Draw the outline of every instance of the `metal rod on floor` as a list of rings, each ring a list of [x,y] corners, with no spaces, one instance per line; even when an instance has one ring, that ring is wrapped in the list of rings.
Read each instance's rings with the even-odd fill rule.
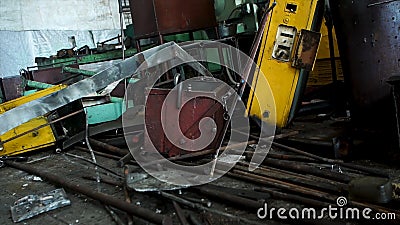
[[[272,197],[288,201],[293,201],[303,204],[319,207],[327,207],[331,204],[318,200],[315,200],[311,198],[301,196],[293,194],[290,194],[273,190],[274,189],[266,188],[254,188],[255,191],[261,191],[266,192],[272,195]]]
[[[336,197],[328,193],[314,189],[305,187],[287,182],[282,181],[272,178],[266,177],[243,171],[235,169],[232,170],[232,171],[228,173],[231,176],[245,180],[261,184],[266,185],[288,191],[294,191],[308,196],[312,196],[329,201],[334,202],[336,199]]]
[[[125,201],[130,204],[132,203],[132,202],[128,188],[126,184],[126,183],[125,181],[123,189],[125,198]],[[127,225],[132,225],[134,224],[133,219],[131,215],[127,215],[127,219],[128,221]],[[123,171],[124,173],[124,175],[126,178],[129,173],[129,167],[125,167]]]
[[[263,207],[264,203],[264,201],[260,200],[261,201],[257,201],[239,196],[238,196],[224,192],[204,186],[200,186],[198,187],[193,187],[193,189],[198,191],[203,194],[208,196],[211,197],[223,200],[224,202],[228,202],[237,205],[244,207],[248,210],[252,210],[257,209]]]
[[[98,167],[96,157],[91,146],[89,142],[89,129],[88,114],[86,108],[85,111],[85,139],[87,147],[89,150],[92,160],[93,164],[95,165],[96,177],[97,186],[99,193],[101,190],[100,179],[100,175],[98,171]],[[85,160],[87,159],[83,158],[81,158]],[[90,162],[89,160],[86,161]],[[82,104],[84,103],[82,102],[81,102]],[[78,156],[73,156],[76,157]],[[79,155],[78,158],[80,157]],[[108,171],[109,172],[112,170]],[[70,155],[72,155],[71,153]],[[108,169],[107,167],[106,169]]]
[[[177,202],[188,207],[195,209],[197,209],[210,212],[216,214],[230,218],[231,218],[246,224],[254,224],[259,225],[264,224],[258,222],[249,220],[242,217],[238,216],[225,212],[210,208],[205,207],[200,204],[194,203],[184,199],[172,194],[164,192],[160,192],[161,196],[166,198]],[[273,224],[275,223],[270,223]]]
[[[254,173],[246,172],[234,169],[232,172],[229,172],[228,175],[243,180],[249,181],[260,184],[266,185],[288,191],[305,195],[319,198],[324,200],[328,202],[336,202],[337,196],[333,195],[329,193],[320,191],[281,181],[253,174]],[[400,211],[383,207],[378,205],[368,203],[364,203],[356,201],[349,201],[349,205],[362,208],[370,208],[378,212],[385,213],[394,213],[396,217],[400,217]]]
[[[120,178],[122,178],[123,177],[119,174],[106,167],[101,165],[96,162],[94,162],[83,157],[69,153],[63,153],[66,155],[74,158],[79,159],[83,161],[87,162],[93,165],[106,171]],[[98,183],[101,181],[97,180]],[[96,170],[96,175],[97,173],[97,168]]]
[[[24,164],[9,161],[4,163],[9,166],[26,172],[31,174],[39,176],[44,179],[51,183],[55,184],[75,192],[82,194],[106,204],[136,216],[146,220],[153,223],[167,225],[172,225],[172,219],[168,216],[157,214],[150,210],[130,204],[124,201],[122,201],[112,196],[102,193],[94,191],[93,189],[85,185],[68,180],[49,172],[47,172],[41,168],[36,168],[30,165]]]
[[[115,223],[117,225],[125,225],[125,224],[121,219],[109,206],[105,205],[104,207],[108,212]]]
[[[120,157],[113,155],[101,152],[95,151],[93,151],[96,155],[111,159],[115,160],[119,160],[120,158]],[[89,152],[90,150],[86,148],[78,146],[74,146],[74,149],[85,152]]]
[[[319,156],[291,147],[281,144],[274,142],[273,141],[272,145],[279,148],[289,151],[304,155],[327,163],[335,164],[364,172],[374,175],[376,175],[386,177],[390,177],[387,173],[373,168],[366,167],[361,165],[357,165],[349,163],[346,163],[341,160],[331,159]]]
[[[189,225],[189,224],[182,209],[176,201],[172,201],[173,203],[174,208],[176,212],[176,214],[179,220],[181,225]]]
[[[352,180],[352,177],[345,174],[336,172],[330,171],[321,170],[313,166],[302,164],[301,163],[284,160],[269,159],[265,159],[262,165],[269,166],[280,168],[286,170],[298,172],[304,174],[312,174],[312,175],[344,183],[347,183]]]
[[[125,155],[130,152],[122,149],[108,144],[103,142],[101,142],[92,138],[89,138],[90,144],[91,144],[95,147],[100,148],[109,152],[115,153],[120,156],[125,156]]]
[[[286,174],[280,173],[276,171],[270,170],[267,168],[260,167],[256,170],[252,172],[255,174],[260,175],[264,177],[272,178],[273,179],[277,179],[281,181],[288,182],[302,186],[316,188],[322,190],[331,192],[340,193],[348,189],[348,186],[344,184],[336,182],[334,183],[324,180],[316,178],[312,179],[307,177],[300,176],[302,175]],[[245,166],[247,167],[243,167],[236,165],[235,168],[239,169],[242,171],[246,171],[248,165]]]

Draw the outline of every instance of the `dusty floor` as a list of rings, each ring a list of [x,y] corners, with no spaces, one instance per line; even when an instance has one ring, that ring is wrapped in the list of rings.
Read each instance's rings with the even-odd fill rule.
[[[57,175],[71,181],[90,186],[94,190],[98,190],[121,200],[125,199],[123,184],[123,169],[117,166],[117,160],[96,155],[97,163],[108,168],[119,176],[98,168],[101,178],[114,181],[113,185],[102,183],[98,185],[95,181],[86,179],[89,177],[96,177],[94,166],[80,159],[67,154],[79,155],[87,159],[92,159],[88,152],[73,149],[60,153],[55,153],[53,148],[33,153],[29,155],[28,164]],[[53,210],[23,221],[18,224],[42,225],[47,224],[118,224],[102,203],[79,194],[66,190],[68,197],[71,201],[71,205]],[[59,188],[46,181],[36,181],[27,173],[6,166],[1,168],[0,187],[0,224],[14,224],[11,218],[10,206],[18,199],[27,195],[44,193]],[[364,224],[370,221],[346,220],[308,220],[294,221],[262,219],[257,218],[257,210],[249,209],[239,205],[233,205],[224,201],[197,193],[192,189],[183,189],[167,192],[178,196],[186,198],[192,201],[203,199],[203,201],[212,203],[210,209],[216,210],[250,220],[256,224]],[[168,215],[172,217],[174,224],[180,224],[176,214],[171,200],[161,197],[158,192],[142,193],[131,191],[131,203],[164,215]],[[236,219],[201,210],[194,210],[181,205],[186,215],[190,215],[199,221],[199,224],[248,224]],[[268,186],[235,179],[229,176],[225,176],[211,183],[219,186],[241,188],[251,190]],[[269,207],[300,208],[305,206],[290,201],[286,201],[279,198],[272,197],[265,200]],[[398,184],[400,173],[395,167],[378,165],[371,162],[363,161],[365,165],[372,165],[390,173]],[[117,209],[111,209],[116,213],[123,224],[128,224],[127,214]],[[381,206],[394,210],[398,210],[400,203],[395,199],[392,203]],[[152,224],[147,221],[133,216],[133,224]],[[331,134],[336,132],[323,132],[315,127],[313,136],[317,137],[319,133]],[[396,224],[399,219],[391,221],[381,221],[369,224],[385,224],[389,223]],[[303,129],[304,125],[300,122],[295,125]],[[344,169],[345,173],[351,174],[351,170]],[[139,167],[131,166],[135,170],[140,171]],[[268,187],[272,190],[278,190],[273,187]],[[303,137],[297,134],[296,138]],[[280,151],[271,151],[276,154]],[[318,139],[324,139],[321,135]]]
[[[71,205],[56,209],[39,215],[21,222],[18,224],[30,224],[34,225],[51,224],[113,224],[115,223],[110,214],[102,204],[85,196],[71,192],[67,190],[68,197],[71,201]],[[11,217],[10,206],[12,206],[16,200],[27,195],[45,193],[60,187],[53,185],[45,181],[34,181],[32,175],[9,167],[1,168],[2,174],[0,188],[1,195],[0,220],[0,224],[14,224]],[[99,187],[95,181],[84,179],[81,177],[96,177],[96,173],[93,165],[62,153],[58,154],[49,150],[44,152],[34,154],[29,159],[28,164],[42,169],[55,174],[73,182],[78,182],[90,186],[96,191]],[[134,204],[153,210],[155,212],[170,215],[174,218],[174,223],[179,223],[176,219],[175,212],[171,202],[159,196],[155,193],[142,193],[134,192],[131,197]],[[114,197],[124,200],[124,192],[122,187],[108,184],[100,183],[101,192],[114,196]],[[211,198],[209,201],[214,203],[213,206],[223,211],[250,218],[257,220],[256,212],[252,213],[244,211],[239,211],[234,208],[216,203]],[[104,157],[98,156],[96,158],[99,164],[111,169],[122,176],[123,170],[116,166],[116,161]],[[225,177],[214,183],[221,185],[247,187],[254,187],[254,185],[244,183],[240,184],[234,184],[235,180]],[[107,172],[98,169],[101,178],[114,180],[116,182],[121,182],[122,180]],[[68,153],[83,156],[90,160],[90,154],[76,150],[70,150]],[[213,220],[221,220],[219,224],[236,222],[228,218],[222,218],[214,216]],[[149,224],[148,222],[134,216],[134,224]],[[125,222],[126,218],[125,213],[117,209],[113,209]],[[187,193],[186,189],[179,192],[175,191],[176,194],[197,196],[193,192]]]

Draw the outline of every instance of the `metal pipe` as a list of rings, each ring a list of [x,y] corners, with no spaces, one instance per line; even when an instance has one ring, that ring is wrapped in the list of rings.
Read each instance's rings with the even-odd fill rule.
[[[120,159],[120,157],[113,155],[101,152],[95,151],[93,151],[96,155],[104,157],[111,159],[118,160]],[[75,146],[74,149],[81,151],[87,152],[91,153],[88,151],[90,151],[89,149],[78,146]]]
[[[130,152],[118,160],[117,165],[122,168],[124,166],[132,160],[134,159],[132,153]]]
[[[92,71],[85,70],[71,67],[63,67],[62,70],[64,72],[79,74],[81,74],[87,76],[92,76],[96,74],[96,72]]]
[[[228,174],[234,177],[249,181],[282,189],[283,190],[291,191],[310,196],[316,197],[331,202],[336,202],[337,196],[324,192],[288,183],[279,181],[279,180],[267,178],[262,176],[255,175],[251,173],[240,171],[234,170]],[[390,209],[377,205],[355,201],[349,201],[348,204],[352,206],[367,208],[370,208],[376,211],[386,213],[395,213],[397,219],[397,216],[400,216],[400,211]]]
[[[336,86],[337,81],[336,62],[334,50],[333,30],[333,25],[330,8],[328,0],[325,0],[325,14],[326,26],[328,31],[328,35],[329,51],[331,65],[332,79],[333,82]]]
[[[383,4],[392,3],[390,2],[398,1],[396,0],[387,0],[385,1],[373,3],[367,5],[367,8],[380,5]]]
[[[324,190],[339,193],[345,190],[348,190],[348,186],[349,185],[321,178],[315,177],[308,177],[301,174],[289,173],[285,173],[268,168],[264,167],[259,167],[257,170],[253,171],[253,173],[267,177],[281,180],[287,182],[298,184],[304,186],[313,187]],[[246,172],[246,167],[245,167],[238,166],[234,167]],[[247,163],[247,168],[249,165]]]
[[[106,167],[99,164],[95,161],[92,161],[80,156],[69,153],[64,153],[65,155],[78,159],[82,160],[89,163],[93,165],[106,171],[120,178],[122,178],[123,177],[119,174]],[[98,182],[100,182],[99,180]]]
[[[260,187],[260,188],[257,187],[253,189],[256,191],[259,191],[266,192],[270,194],[275,198],[284,200],[293,201],[303,204],[309,205],[317,207],[327,207],[331,204],[318,200],[314,200],[314,199],[301,196],[292,194],[285,193],[277,191],[267,188]]]
[[[95,168],[97,181],[97,185],[98,191],[101,191],[100,180],[100,175],[98,171],[98,166],[96,165],[97,163],[96,157],[91,146],[89,142],[89,131],[88,114],[86,108],[85,110],[85,138],[86,144],[88,148],[94,164],[95,166],[96,164]],[[88,161],[90,162],[89,159]]]
[[[330,163],[337,164],[342,162],[344,161],[332,159],[326,158],[310,153],[304,151],[291,147],[281,144],[274,142],[273,141],[272,145],[279,148],[289,151],[299,154],[315,159],[325,162]]]
[[[302,194],[315,197],[333,202],[336,200],[336,197],[328,193],[324,192],[314,189],[301,186],[271,178],[266,177],[243,171],[235,169],[228,173],[228,174],[234,177],[249,181],[255,182],[261,184],[271,186],[277,188],[278,188],[289,191],[295,191]]]
[[[125,198],[125,201],[130,204],[132,203],[132,202],[127,185],[126,186],[126,182],[125,181],[123,189]],[[131,215],[127,215],[128,225],[132,225],[134,224],[133,219]],[[129,173],[129,167],[125,167],[124,170],[124,175],[126,178]]]
[[[318,169],[315,167],[298,163],[299,162],[294,162],[283,160],[270,159],[266,159],[263,163],[263,165],[276,167],[292,171],[299,172],[303,174],[311,174],[320,177],[326,178],[337,181],[345,183],[347,183],[353,178],[349,176],[348,175],[336,172],[330,171],[326,171]]]
[[[193,189],[198,191],[201,193],[211,197],[220,199],[225,201],[226,202],[232,203],[236,205],[243,206],[248,210],[252,210],[257,209],[263,207],[264,203],[264,201],[257,201],[242,197],[231,194],[214,189],[203,186],[199,186],[201,187],[193,187]]]
[[[37,89],[46,89],[54,86],[54,85],[41,82],[34,81],[30,80],[26,80],[26,86]]]
[[[209,154],[215,153],[216,151],[216,149],[209,149],[207,150],[199,151],[182,155],[175,156],[164,159],[157,160],[144,164],[143,167],[151,165],[163,163],[169,161],[174,161],[181,160],[185,159],[192,158]],[[223,151],[229,148],[233,148],[240,147],[244,145],[254,144],[257,142],[255,141],[248,141],[250,142],[245,142],[233,144],[228,146],[224,146],[220,148],[220,151]]]
[[[121,219],[111,208],[112,207],[110,207],[106,205],[105,207],[104,205],[105,208],[108,212],[112,218],[114,220],[115,224],[120,225],[125,225],[123,221]]]
[[[189,225],[189,224],[186,218],[182,209],[176,201],[172,201],[173,203],[174,208],[176,212],[176,213],[181,225]]]
[[[272,153],[268,153],[268,158],[279,159],[283,160],[300,161],[316,161],[313,159],[308,157],[302,156],[293,155],[283,154]]]
[[[272,145],[283,149],[310,157],[324,162],[335,164],[353,169],[354,169],[374,175],[376,175],[384,177],[390,177],[388,173],[372,168],[366,167],[361,165],[357,165],[349,163],[346,163],[341,160],[339,160],[331,159],[319,156],[291,147],[281,144],[274,142],[273,141]]]
[[[257,31],[256,36],[253,41],[251,50],[250,55],[250,59],[245,68],[244,72],[245,72],[243,80],[247,82],[250,77],[251,70],[252,68],[252,64],[254,61],[256,56],[257,50],[258,50],[261,43],[262,37],[265,30],[267,26],[268,19],[271,12],[277,4],[275,0],[271,5],[265,12],[262,17],[261,22],[261,26],[259,30]],[[242,96],[244,92],[246,85],[243,84],[239,92],[239,95]],[[258,77],[258,72],[257,75]]]
[[[97,140],[90,138],[89,137],[90,144],[91,144],[96,147],[114,153],[118,154],[116,155],[124,156],[130,152],[127,151],[119,148]]]
[[[195,215],[191,214],[190,213],[189,218],[190,220],[193,225],[203,225],[203,223],[198,220]]]
[[[127,203],[109,195],[99,192],[97,192],[92,189],[84,184],[76,183],[70,180],[64,179],[63,177],[55,175],[54,173],[47,172],[43,169],[36,168],[32,166],[15,162],[7,161],[6,165],[29,173],[40,177],[54,184],[65,188],[78,193],[83,194],[89,197],[99,201],[105,204],[121,210],[134,215],[141,218],[153,223],[167,225],[172,225],[172,219],[168,216],[157,214],[150,210]]]
[[[241,217],[228,213],[214,209],[205,207],[199,204],[194,203],[179,197],[175,195],[164,192],[160,192],[161,196],[177,202],[181,204],[185,205],[191,208],[206,211],[237,220],[237,221],[241,221],[242,223],[249,224],[254,224],[259,225],[264,224],[258,222],[249,220],[245,218]],[[268,222],[272,222],[269,224],[275,224],[271,221]]]
[[[120,182],[113,179],[105,178],[107,177],[102,177],[101,182],[101,183],[108,184],[114,186],[122,187],[123,186],[123,182]],[[97,181],[97,178],[95,177],[85,175],[81,177],[84,179],[93,181]]]

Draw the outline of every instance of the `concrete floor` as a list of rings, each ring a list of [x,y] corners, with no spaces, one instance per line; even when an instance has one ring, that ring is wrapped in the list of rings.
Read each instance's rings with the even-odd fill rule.
[[[68,196],[71,201],[71,205],[53,210],[23,221],[18,224],[40,225],[47,224],[117,224],[102,203],[79,194],[66,190]],[[10,206],[18,199],[27,195],[44,193],[59,188],[45,181],[34,181],[29,174],[9,167],[5,167],[1,169],[0,186],[0,224],[14,224],[11,218]],[[69,180],[90,186],[94,190],[99,188],[98,184],[94,181],[81,178],[85,176],[96,177],[94,166],[86,162],[63,153],[59,154],[55,153],[53,148],[48,150],[34,152],[29,155],[28,164],[55,174]],[[212,198],[205,197],[191,190],[183,189],[179,191],[173,191],[174,194],[200,199],[205,198],[213,203],[212,208],[257,222],[261,224],[290,224],[294,223],[311,224],[320,224],[321,221],[264,221],[257,218],[255,210],[249,210],[242,207],[234,206]],[[161,214],[172,216],[174,224],[179,224],[172,202],[161,197],[156,193],[147,193],[131,192],[132,203]],[[206,220],[210,224],[245,224],[234,219],[217,215],[212,213],[189,209],[181,206],[187,214],[192,214],[206,225]],[[237,180],[225,176],[213,182],[213,184],[226,187],[239,187],[251,190],[259,185]],[[100,188],[102,192],[123,200],[125,199],[123,187],[119,186],[101,183]],[[123,170],[117,166],[117,160],[96,156],[98,163],[123,176]],[[267,200],[269,207],[293,207],[300,208],[304,206],[290,202],[272,198]],[[400,184],[400,170],[390,166],[384,166],[364,161],[368,165],[384,170],[391,168],[390,173],[395,177]],[[337,133],[319,129],[317,125],[312,127],[309,135],[324,139],[323,135],[336,135]],[[100,176],[120,183],[123,180],[99,168]],[[87,159],[91,159],[90,153],[72,149],[68,153],[81,156]],[[364,224],[366,221],[328,221],[328,224]],[[127,224],[127,214],[115,208],[115,212],[123,222]],[[298,122],[290,129],[306,130],[307,125],[302,122]],[[133,216],[133,224],[152,224],[147,221]],[[398,198],[393,204],[386,207],[396,207],[400,206]],[[304,137],[303,131],[298,137]],[[328,123],[320,126],[329,127]]]
[[[77,194],[66,190],[68,197],[71,201],[71,205],[56,209],[39,215],[21,222],[19,224],[35,225],[52,224],[116,224],[110,214],[100,202],[89,198],[83,195]],[[32,175],[9,167],[1,168],[2,173],[0,187],[0,200],[1,204],[0,211],[0,224],[14,224],[11,217],[10,206],[12,206],[16,200],[27,195],[45,193],[55,189],[60,188],[45,181],[36,181],[32,180]],[[81,160],[62,154],[53,153],[51,150],[41,152],[32,154],[28,162],[31,165],[40,168],[69,180],[90,186],[95,190],[99,187],[95,181],[83,179],[82,176],[96,177],[94,166]],[[179,224],[171,201],[164,199],[156,194],[152,193],[151,194],[134,192],[132,196],[133,204],[152,210],[155,212],[172,216],[175,224]],[[217,209],[250,219],[257,220],[256,212],[252,213],[224,205],[209,199],[213,204],[213,208]],[[122,200],[125,198],[123,189],[122,187],[100,183],[101,192],[108,194]],[[226,218],[208,213],[204,213],[198,212],[197,217],[206,217],[213,221],[213,224],[241,224],[233,219]],[[220,186],[236,187],[245,187],[252,188],[256,186],[248,183],[241,183],[227,177],[224,177],[213,183]],[[116,166],[116,161],[99,156],[96,157],[98,163],[122,175],[122,169]],[[71,150],[67,152],[85,157],[90,160],[90,154],[76,150]],[[99,169],[101,177],[119,182],[122,181],[112,176],[104,174],[101,169]],[[125,223],[127,220],[126,214],[118,209],[113,209]],[[134,217],[134,224],[152,224],[139,218]],[[183,189],[180,194],[196,197],[195,192],[187,193]]]

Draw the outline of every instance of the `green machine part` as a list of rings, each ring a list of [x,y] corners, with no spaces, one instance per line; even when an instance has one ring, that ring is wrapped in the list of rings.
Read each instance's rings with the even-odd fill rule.
[[[38,62],[37,63],[38,67],[43,68],[48,68],[55,67],[66,66],[74,64],[87,64],[118,59],[122,59],[122,51],[120,50],[114,50],[106,52],[102,53],[98,53],[89,55],[81,55],[73,57],[67,58],[62,58],[48,59]],[[137,50],[134,48],[130,48],[125,50],[125,57],[130,57],[137,53]]]
[[[87,115],[88,123],[90,125],[102,123],[115,120],[119,118],[126,110],[125,105],[125,101],[121,98],[111,97],[109,102],[89,106],[85,107]],[[26,86],[32,88],[36,88],[33,90],[25,91],[24,94],[26,96],[34,93],[40,90],[50,88],[55,86],[53,85],[35,81],[27,80],[26,82]],[[68,67],[64,67],[63,70],[68,72],[81,73],[90,76],[95,74],[95,72]],[[127,80],[130,83],[135,83],[139,79],[131,78]]]
[[[119,118],[125,111],[125,104],[122,98],[118,98],[112,97],[110,102],[92,106],[89,106],[85,108],[87,115],[88,124],[92,125],[115,120]]]
[[[214,5],[216,16],[217,21],[222,23],[227,20],[232,19],[236,19],[238,24],[237,25],[237,29],[236,34],[246,33],[255,33],[258,29],[258,20],[261,18],[257,18],[257,13],[258,7],[254,3],[262,2],[258,0],[215,0]]]

